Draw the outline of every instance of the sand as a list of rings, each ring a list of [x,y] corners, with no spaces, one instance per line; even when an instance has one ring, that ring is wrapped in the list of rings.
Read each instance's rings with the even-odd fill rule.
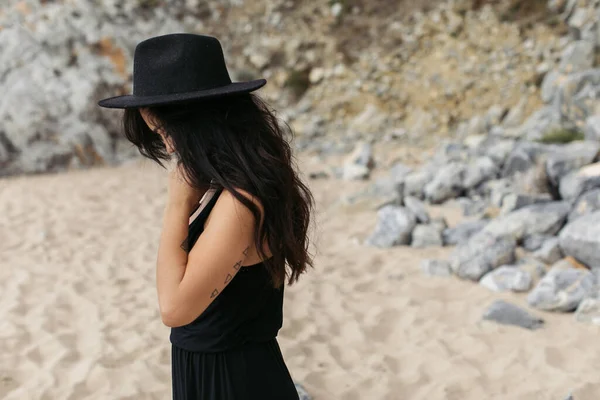
[[[478,285],[453,278],[423,277],[418,264],[424,258],[445,257],[452,249],[368,248],[360,244],[377,223],[374,211],[366,205],[347,206],[338,202],[342,194],[350,194],[367,183],[318,180],[309,182],[319,206],[313,235],[316,267],[285,291],[284,325],[278,338],[293,378],[303,384],[316,400],[450,399],[470,400],[493,399],[564,399],[571,390],[576,400],[600,399],[600,352],[596,350],[600,328],[575,322],[572,315],[535,312],[547,320],[544,329],[532,331],[480,321],[484,308],[499,297],[526,306],[524,295],[493,293]],[[0,400],[35,399],[171,399],[169,328],[160,322],[155,285],[155,260],[166,193],[166,172],[148,162],[133,162],[124,166],[0,180]],[[451,223],[459,218],[454,210],[437,210],[447,214]]]

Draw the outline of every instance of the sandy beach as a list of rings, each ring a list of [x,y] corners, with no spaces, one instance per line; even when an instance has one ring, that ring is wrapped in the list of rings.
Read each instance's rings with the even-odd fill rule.
[[[318,204],[314,234],[316,268],[303,276],[298,284],[286,288],[284,324],[278,339],[293,378],[304,385],[315,400],[367,400],[418,399],[479,400],[483,399],[564,400],[571,391],[576,400],[600,399],[600,352],[596,351],[600,328],[575,322],[573,315],[532,311],[546,320],[545,328],[535,331],[480,321],[484,308],[500,297],[526,307],[525,295],[495,293],[477,284],[453,278],[423,276],[419,264],[423,258],[446,257],[451,248],[415,249],[400,247],[384,250],[360,245],[376,224],[376,213],[368,206],[339,204],[340,195],[352,193],[368,183],[331,180],[309,181]],[[160,323],[155,285],[155,260],[166,193],[166,172],[146,161],[135,161],[124,166],[0,180],[0,400],[171,399],[169,328]],[[452,223],[460,219],[457,211],[437,209]]]

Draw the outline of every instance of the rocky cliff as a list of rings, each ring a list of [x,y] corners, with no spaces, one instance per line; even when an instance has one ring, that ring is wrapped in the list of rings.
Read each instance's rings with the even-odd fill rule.
[[[126,2],[111,0],[7,0],[0,13],[0,175],[55,171],[108,163],[115,164],[139,155],[120,135],[120,112],[96,107],[99,98],[130,91],[132,55],[136,43],[150,36],[183,31],[215,35],[221,40],[233,79],[264,77],[270,82],[261,93],[279,110],[282,118],[291,123],[297,134],[296,148],[324,152],[348,152],[358,139],[427,146],[441,137],[459,137],[488,131],[502,120],[504,128],[518,136],[540,134],[552,124],[581,128],[594,106],[587,103],[599,78],[590,71],[596,64],[596,48],[599,41],[597,1],[514,1],[491,2],[474,0],[399,2],[355,0],[301,2],[292,0],[264,1],[141,0]],[[560,108],[560,116],[552,114],[544,103]],[[520,124],[533,114],[532,127]],[[571,102],[568,92],[584,93]]]

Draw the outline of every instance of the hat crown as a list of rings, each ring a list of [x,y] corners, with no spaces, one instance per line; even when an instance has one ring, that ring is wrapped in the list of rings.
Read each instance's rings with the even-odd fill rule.
[[[181,34],[170,34],[147,39],[137,45],[134,54],[133,92],[134,96],[151,96],[183,93],[211,89],[227,85],[232,82],[227,70],[221,45],[217,39],[210,36],[180,33]]]

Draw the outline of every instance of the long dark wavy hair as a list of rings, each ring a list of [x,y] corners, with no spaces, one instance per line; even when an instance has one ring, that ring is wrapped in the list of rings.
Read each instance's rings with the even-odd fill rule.
[[[299,178],[287,135],[293,138],[293,132],[286,123],[280,123],[273,110],[258,95],[247,93],[214,98],[200,101],[147,108],[156,122],[172,140],[178,164],[182,167],[188,182],[192,187],[205,191],[212,187],[227,189],[252,212],[255,218],[255,244],[275,287],[280,287],[288,276],[288,284],[294,283],[313,261],[308,249],[308,233],[314,202],[314,198],[308,187]],[[148,127],[138,109],[125,109],[123,120],[125,135],[139,150],[141,154],[166,168],[162,162],[171,159],[159,135]],[[262,228],[260,210],[254,203],[238,192],[236,188],[247,191],[261,201],[265,213]],[[272,257],[267,259],[262,244],[266,238]]]

